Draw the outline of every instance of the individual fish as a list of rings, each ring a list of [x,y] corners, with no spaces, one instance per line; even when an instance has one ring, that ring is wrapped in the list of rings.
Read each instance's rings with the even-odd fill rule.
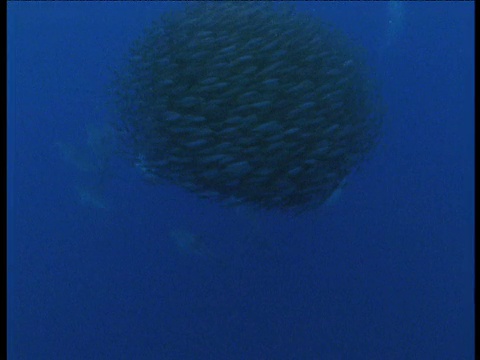
[[[196,148],[201,147],[206,144],[208,144],[208,141],[204,139],[200,139],[198,140],[186,143],[185,146],[189,148]]]
[[[274,86],[278,85],[279,81],[279,79],[277,78],[271,78],[273,79],[268,79],[263,81],[262,84],[269,86]]]
[[[238,176],[240,176],[244,175],[250,171],[251,167],[248,161],[241,161],[228,165],[224,170],[228,173],[234,174]]]
[[[163,117],[164,121],[173,122],[177,121],[182,117],[179,113],[172,111],[166,111],[165,113],[164,111]]]
[[[270,132],[275,131],[280,129],[280,125],[275,121],[270,121],[270,122],[262,124],[253,129],[257,132],[259,131],[264,132]]]
[[[185,107],[191,107],[196,105],[199,103],[199,99],[193,96],[189,96],[182,98],[179,102],[180,106]]]

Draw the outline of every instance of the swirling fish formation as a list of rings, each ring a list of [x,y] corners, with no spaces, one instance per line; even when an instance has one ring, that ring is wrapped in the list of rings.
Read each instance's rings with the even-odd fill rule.
[[[167,181],[181,186],[203,197],[219,200],[231,204],[248,204],[267,209],[295,209],[301,211],[319,206],[340,186],[346,177],[374,147],[379,137],[381,119],[376,92],[369,77],[362,50],[341,33],[307,15],[295,13],[290,6],[280,3],[238,2],[204,2],[186,5],[184,10],[168,14],[155,24],[133,45],[124,68],[118,74],[113,87],[119,116],[118,133],[130,157],[149,180],[156,182]]]

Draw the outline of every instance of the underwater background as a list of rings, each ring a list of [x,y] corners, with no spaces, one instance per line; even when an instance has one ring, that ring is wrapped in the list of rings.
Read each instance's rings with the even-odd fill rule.
[[[474,2],[297,2],[297,11],[312,14],[337,27],[365,47],[385,105],[385,123],[380,144],[356,172],[350,175],[342,193],[319,209],[298,215],[255,210],[245,206],[231,208],[203,199],[172,185],[152,185],[144,182],[139,171],[115,155],[107,123],[115,120],[107,90],[115,69],[144,28],[164,12],[181,8],[183,3],[141,2],[8,2],[7,7],[7,356],[11,359],[474,359],[473,251],[474,225]]]

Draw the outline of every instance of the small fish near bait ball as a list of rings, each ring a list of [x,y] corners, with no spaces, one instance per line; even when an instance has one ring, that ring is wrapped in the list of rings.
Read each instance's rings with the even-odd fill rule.
[[[118,135],[126,152],[150,181],[166,181],[183,187],[203,197],[235,204],[248,204],[267,209],[293,209],[299,211],[319,207],[341,185],[346,177],[376,145],[382,124],[375,87],[369,76],[362,49],[341,33],[304,14],[296,14],[288,4],[261,2],[186,2],[184,10],[167,14],[134,43],[123,68],[118,72],[113,87],[118,115]]]

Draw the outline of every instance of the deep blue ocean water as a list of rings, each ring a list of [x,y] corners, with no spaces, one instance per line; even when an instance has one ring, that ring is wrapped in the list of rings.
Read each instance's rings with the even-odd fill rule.
[[[89,151],[98,146],[99,127],[114,116],[105,93],[107,85],[132,42],[160,13],[184,6],[179,3],[9,2],[7,6],[8,146],[7,341],[8,359],[473,359],[474,337],[473,260],[474,222],[474,2],[408,2],[298,3],[298,12],[309,12],[336,26],[365,46],[386,107],[384,134],[379,146],[358,172],[351,175],[340,197],[331,205],[296,217],[274,212],[260,212],[245,208],[226,208],[169,185],[153,186],[142,181],[138,171],[117,158],[109,159],[107,173],[98,174]]]

